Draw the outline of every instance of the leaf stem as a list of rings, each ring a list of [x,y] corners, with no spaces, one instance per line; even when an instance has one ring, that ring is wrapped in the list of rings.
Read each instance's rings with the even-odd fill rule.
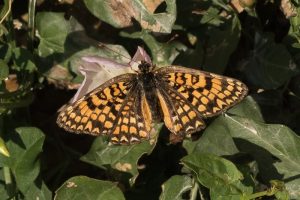
[[[10,168],[6,166],[3,167],[4,179],[6,185],[7,191],[7,192],[9,196],[10,197],[14,196],[14,188],[12,180],[11,171],[10,173]],[[14,200],[16,198],[14,197],[10,199]]]
[[[29,0],[28,9],[28,26],[29,30],[28,35],[28,44],[29,42],[28,46],[32,49],[30,50],[33,50],[33,44],[35,33],[35,14],[36,0]]]
[[[196,200],[199,188],[199,186],[196,180],[194,178],[194,185],[191,191],[191,193],[190,200]]]
[[[259,197],[266,196],[273,196],[276,192],[276,190],[271,190],[273,189],[269,190],[268,190],[255,193],[248,196],[249,199],[255,199]]]
[[[8,3],[8,7],[7,11],[0,20],[0,24],[4,23],[3,22],[9,14],[11,10],[11,8],[12,0],[9,0]],[[5,4],[8,2],[6,1],[3,3]]]

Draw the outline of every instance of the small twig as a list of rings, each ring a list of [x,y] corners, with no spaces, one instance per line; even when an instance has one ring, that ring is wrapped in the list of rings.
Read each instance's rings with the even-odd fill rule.
[[[11,9],[12,0],[9,0],[9,5],[7,6],[9,6],[7,11],[3,17],[0,21],[0,24],[2,24],[2,23],[8,15],[10,13]]]

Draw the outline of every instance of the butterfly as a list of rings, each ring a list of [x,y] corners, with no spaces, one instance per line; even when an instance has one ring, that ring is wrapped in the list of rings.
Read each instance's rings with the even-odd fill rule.
[[[126,73],[113,78],[96,88],[78,100],[72,103],[59,113],[57,120],[58,125],[68,131],[76,133],[81,133],[93,135],[108,135],[112,143],[117,144],[129,144],[138,143],[142,140],[149,139],[150,132],[154,123],[159,122],[163,120],[166,126],[173,135],[184,137],[205,128],[204,118],[215,116],[225,111],[239,102],[247,95],[248,90],[246,85],[240,81],[235,79],[203,71],[173,65],[159,68],[144,60],[138,66],[136,73]]]

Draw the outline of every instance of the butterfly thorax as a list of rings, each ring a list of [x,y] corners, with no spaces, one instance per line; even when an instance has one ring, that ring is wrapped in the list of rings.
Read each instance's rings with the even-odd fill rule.
[[[152,71],[153,67],[151,64],[145,61],[141,61],[141,64],[138,65],[138,68],[141,73],[148,73]]]

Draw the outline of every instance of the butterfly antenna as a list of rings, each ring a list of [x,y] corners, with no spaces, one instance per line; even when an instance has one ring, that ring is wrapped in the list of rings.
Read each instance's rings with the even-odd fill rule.
[[[122,57],[127,59],[131,61],[129,62],[134,62],[138,64],[140,63],[137,62],[132,60],[132,58],[126,56],[109,47],[103,43],[99,42],[98,46],[101,48],[101,47],[104,48],[105,48],[117,54]],[[130,68],[135,71],[132,67],[130,64]]]
[[[173,41],[178,37],[178,34],[176,34],[170,38],[167,42],[162,44],[162,47],[157,51],[160,52],[161,52],[161,51],[164,47],[165,44],[168,44]]]

